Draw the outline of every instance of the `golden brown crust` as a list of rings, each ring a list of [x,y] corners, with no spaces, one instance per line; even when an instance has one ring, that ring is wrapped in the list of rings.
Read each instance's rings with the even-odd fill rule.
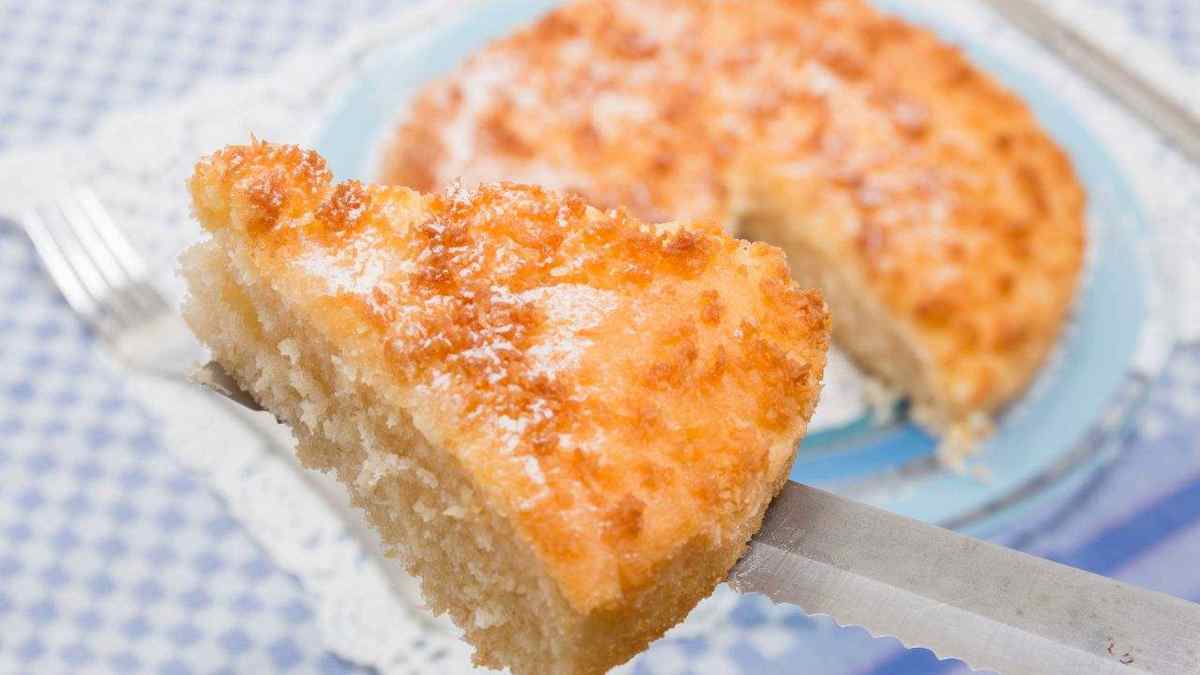
[[[367,186],[351,181],[335,185],[316,154],[258,142],[226,149],[199,163],[189,186],[205,226],[245,250],[256,274],[267,279],[360,369],[386,369],[418,431],[456,457],[495,511],[512,521],[576,611],[585,613],[618,606],[685,548],[736,550],[781,483],[818,397],[830,320],[818,294],[797,290],[778,248],[736,241],[712,227],[644,224],[619,211],[600,212],[578,198],[513,184],[491,184],[426,196],[401,188]]]
[[[1019,100],[930,33],[876,12],[860,0],[756,0],[738,3],[709,0],[583,0],[552,12],[533,26],[490,46],[449,79],[434,84],[418,98],[394,140],[383,170],[384,179],[434,190],[453,180],[535,180],[576,191],[595,204],[626,206],[644,219],[697,218],[735,225],[751,210],[787,214],[787,225],[856,277],[856,283],[875,295],[904,333],[912,336],[928,369],[935,404],[951,419],[994,410],[1024,388],[1048,352],[1064,322],[1080,273],[1084,243],[1084,196],[1069,161]]]

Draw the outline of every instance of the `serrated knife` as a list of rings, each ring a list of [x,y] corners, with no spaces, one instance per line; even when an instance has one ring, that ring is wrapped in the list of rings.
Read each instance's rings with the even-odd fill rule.
[[[1200,674],[1200,605],[1105,578],[933,526],[789,481],[768,509],[763,526],[729,576],[730,586],[743,593],[760,593],[777,602],[793,604],[811,614],[826,614],[842,625],[860,625],[876,636],[894,636],[908,647],[926,647],[942,658],[954,657],[979,670],[993,670],[1003,675],[1080,674],[1092,675],[1150,673],[1158,675]],[[218,365],[212,362],[195,373],[192,379],[251,409],[262,410]]]
[[[817,489],[789,482],[771,505],[763,526],[729,576],[730,586],[742,592],[761,593],[775,601],[793,604],[812,614],[826,614],[842,625],[860,625],[875,636],[895,636],[907,647],[926,647],[942,658],[956,657],[974,668],[1008,675],[1059,674],[1200,674],[1200,605],[1112,580],[864,505]]]

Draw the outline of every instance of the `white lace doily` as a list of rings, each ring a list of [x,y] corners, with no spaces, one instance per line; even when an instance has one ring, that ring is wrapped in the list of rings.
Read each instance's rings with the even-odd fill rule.
[[[345,659],[378,668],[381,673],[470,671],[466,648],[447,623],[430,619],[421,608],[412,583],[379,556],[367,530],[324,478],[300,471],[285,451],[291,440],[270,420],[261,418],[249,425],[205,423],[230,411],[204,393],[136,377],[132,388],[163,420],[170,450],[183,463],[198,473],[282,568],[294,574],[315,600],[327,648]],[[272,74],[242,81],[211,83],[168,105],[116,114],[85,139],[0,158],[0,205],[16,218],[24,207],[74,184],[93,187],[156,269],[163,287],[178,295],[173,262],[178,252],[199,233],[189,214],[184,182],[197,158],[228,143],[246,141],[252,134],[277,142],[310,143],[332,100],[352,80],[372,46],[395,42],[455,13],[442,1],[423,2],[387,25],[362,28],[331,47],[299,49]],[[1150,211],[1149,216],[1178,260],[1192,263],[1171,271],[1174,300],[1191,297],[1191,303],[1166,314],[1180,317],[1185,338],[1200,339],[1200,230],[1194,222],[1200,210],[1200,174],[1152,133],[1022,35],[973,2],[913,0],[970,40],[978,40],[1049,85],[1075,110],[1084,115],[1092,131],[1108,145]],[[1066,16],[1087,17],[1086,28],[1097,31],[1124,59],[1137,61],[1154,81],[1194,99],[1200,95],[1200,83],[1129,31],[1120,18],[1078,0],[1050,0]],[[736,597],[724,589],[703,604],[673,634],[701,635],[713,642],[736,630],[725,618]]]

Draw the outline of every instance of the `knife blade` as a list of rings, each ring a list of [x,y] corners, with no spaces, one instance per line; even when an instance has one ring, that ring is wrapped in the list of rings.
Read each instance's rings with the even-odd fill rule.
[[[251,395],[242,389],[233,377],[217,362],[213,361],[201,366],[194,368],[188,377],[192,382],[199,384],[224,397],[252,411],[265,411]]]
[[[760,593],[777,602],[792,604],[811,614],[826,614],[842,625],[860,625],[877,637],[894,636],[908,647],[927,647],[940,657],[957,657],[973,667],[1013,675],[1057,673],[1176,675],[1200,673],[1200,605],[1044,560],[789,481],[771,504],[761,528],[729,575],[728,584],[742,593]],[[214,361],[194,371],[192,380],[254,411],[263,409]]]
[[[727,580],[736,591],[763,594],[775,601],[795,605],[811,614],[827,614],[840,624],[862,626],[875,636],[896,636],[906,647],[926,647],[942,658],[957,657],[974,668],[1010,675],[1053,673],[1122,674],[1143,673],[1166,674],[1200,673],[1200,605],[1062,565],[865,505],[814,488],[789,482],[771,504],[763,525]]]

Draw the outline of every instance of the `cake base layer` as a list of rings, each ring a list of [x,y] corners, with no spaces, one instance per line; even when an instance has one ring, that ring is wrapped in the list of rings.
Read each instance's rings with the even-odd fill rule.
[[[239,266],[214,240],[192,248],[181,265],[192,290],[184,315],[239,385],[295,432],[299,460],[310,469],[334,472],[380,534],[385,545],[419,581],[429,609],[437,614],[448,613],[476,648],[475,663],[492,668],[510,667],[513,672],[572,675],[604,672],[642,650],[711,592],[744,551],[744,544],[734,543],[716,550],[699,540],[681,550],[659,575],[667,582],[642,588],[630,604],[586,615],[576,614],[540,572],[540,564],[502,519],[490,514],[455,460],[433,447],[408,419],[384,402],[350,369],[338,366],[335,348],[292,316],[273,290],[235,271]],[[762,521],[761,511],[742,536],[729,541],[744,542]]]

